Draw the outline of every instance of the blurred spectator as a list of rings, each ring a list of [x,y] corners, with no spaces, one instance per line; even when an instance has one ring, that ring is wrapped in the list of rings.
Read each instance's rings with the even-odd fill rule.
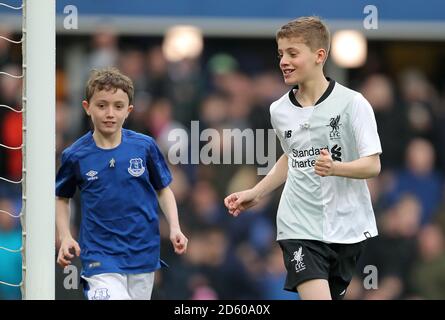
[[[21,95],[22,83],[21,79],[17,79],[6,75],[1,75],[0,80],[1,104],[5,104],[13,108],[20,109],[19,106],[21,106]],[[5,72],[12,75],[18,76],[22,74],[21,67],[14,64],[10,64],[3,67],[1,71]]]
[[[254,129],[272,129],[270,121],[270,114],[269,110],[271,103],[281,97],[289,88],[283,84],[280,73],[273,71],[267,71],[256,75],[253,79],[253,107],[249,116],[251,120],[253,130]]]
[[[170,187],[175,196],[177,202],[179,215],[180,219],[184,219],[184,214],[180,211],[184,210],[189,198],[191,191],[191,186],[185,173],[179,165],[177,166],[169,166],[169,168],[173,178],[173,180],[170,185]]]
[[[56,155],[60,155],[64,148],[66,148],[73,140],[71,133],[70,118],[70,109],[68,105],[67,105],[65,101],[60,101],[56,101],[56,120],[55,118],[56,124]]]
[[[226,126],[227,121],[228,117],[228,111],[230,102],[227,96],[221,93],[214,93],[206,96],[203,100],[200,107],[200,129],[213,128],[220,128]]]
[[[191,193],[191,198],[189,203],[190,207],[189,209],[190,215],[183,218],[187,220],[187,224],[198,230],[218,226],[222,228],[226,228],[229,217],[226,213],[222,203],[218,198],[216,191],[208,181],[204,180],[198,180],[195,184]]]
[[[390,192],[388,196],[390,203],[396,202],[404,194],[409,192],[415,195],[421,203],[421,225],[431,222],[433,216],[439,205],[441,200],[442,185],[443,183],[441,174],[434,170],[435,155],[435,151],[431,143],[423,139],[418,138],[411,141],[407,147],[406,156],[406,168],[397,173],[395,177],[395,183],[393,188]]]
[[[411,272],[416,256],[416,237],[419,227],[421,212],[420,204],[415,196],[408,194],[404,194],[397,203],[381,216],[379,221],[379,236],[368,240],[367,245],[360,263],[359,270],[363,272],[365,265],[375,266],[378,271],[378,289],[371,289],[365,290],[356,279],[351,288],[352,292],[351,296],[355,298],[374,299],[400,299],[405,297],[410,293],[410,289],[409,285]]]
[[[370,193],[371,201],[375,214],[375,215],[378,220],[378,217],[384,208],[385,205],[384,200],[384,196],[385,192],[384,188],[383,179],[380,177],[375,177],[373,178],[365,180],[367,181],[368,188]]]
[[[386,76],[382,74],[374,74],[367,77],[359,90],[370,103],[374,110],[375,115],[383,152],[381,156],[381,163],[383,168],[388,169],[396,169],[403,161],[403,155],[408,139],[406,112],[403,105],[396,100],[394,89],[391,80]]]
[[[161,46],[155,46],[148,49],[146,56],[147,80],[147,85],[146,90],[150,95],[152,97],[167,97],[169,93],[169,88],[170,84],[168,72],[168,62],[165,58]]]
[[[401,72],[399,80],[403,99],[407,109],[408,127],[409,133],[411,137],[420,137],[429,141],[436,146],[440,145],[441,140],[439,128],[443,126],[439,114],[442,113],[441,108],[438,104],[439,99],[438,94],[423,72],[415,68],[411,68]],[[444,169],[443,165],[445,160],[445,152],[440,148],[436,150],[440,161],[437,165],[442,165],[442,169]]]
[[[181,129],[185,130],[184,126],[173,118],[173,108],[170,100],[166,98],[159,98],[152,101],[148,108],[142,116],[143,122],[142,122],[145,128],[142,132],[150,135],[156,139],[159,146],[162,151],[167,155],[171,145],[179,143],[176,141],[169,141],[168,136],[172,129]],[[184,141],[183,143],[188,143],[188,141]],[[183,148],[187,149],[184,144]]]
[[[200,65],[198,59],[185,59],[178,62],[168,64],[168,72],[170,83],[168,96],[172,102],[174,119],[181,123],[185,128],[190,128],[191,121],[198,119],[198,106],[203,95],[204,77],[201,71]]]
[[[445,258],[444,235],[442,229],[436,225],[426,225],[420,232],[418,240],[419,253],[420,258],[415,265],[412,277],[414,293],[414,297],[417,297],[427,299],[445,299]]]
[[[212,228],[205,231],[204,238],[204,263],[201,269],[208,279],[217,293],[220,299],[255,299],[259,298],[258,293],[258,289],[255,284],[254,280],[237,257],[231,250],[228,250],[228,240],[223,230],[218,228]],[[227,279],[231,279],[230,283]]]
[[[12,63],[11,47],[11,43],[10,42],[3,39],[0,39],[0,70],[4,70],[4,67],[11,63]],[[14,40],[12,32],[5,26],[4,25],[0,25],[0,35],[6,38]]]
[[[143,52],[137,49],[128,49],[120,53],[119,60],[119,68],[121,72],[129,77],[133,82],[135,91],[134,95],[137,96],[140,94],[145,92],[147,85],[147,80],[145,70],[145,58]]]
[[[88,71],[92,69],[98,69],[111,66],[116,66],[119,57],[118,40],[117,36],[112,27],[108,26],[99,26],[96,30],[92,37],[91,42],[92,51],[89,55],[88,60]]]
[[[0,143],[10,147],[20,147],[22,143],[22,114],[0,107]],[[20,79],[16,79],[2,74],[0,77],[0,103],[8,106],[16,110],[21,110],[21,89],[22,83]],[[21,150],[13,150],[0,148],[0,176],[6,177],[13,180],[20,180],[22,173],[22,169]],[[10,64],[4,67],[3,71],[13,75],[20,75],[22,71],[19,66]]]
[[[275,243],[266,257],[265,268],[265,272],[261,279],[262,287],[263,299],[272,300],[294,300],[299,298],[298,294],[294,292],[290,292],[283,289],[287,273],[283,263],[283,259],[282,252],[277,244]]]
[[[7,146],[16,148],[22,146],[22,114],[10,111],[1,119],[0,142],[1,143]],[[5,158],[4,163],[4,170],[0,170],[0,175],[16,181],[20,180],[22,176],[22,151],[20,150],[7,149],[2,152]]]

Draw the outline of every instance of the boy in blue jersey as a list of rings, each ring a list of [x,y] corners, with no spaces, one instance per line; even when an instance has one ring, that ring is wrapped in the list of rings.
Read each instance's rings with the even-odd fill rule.
[[[89,132],[63,151],[61,165],[56,180],[56,223],[58,235],[61,243],[57,261],[63,267],[69,265],[74,256],[80,256],[83,266],[82,277],[87,298],[91,300],[100,299],[150,299],[153,286],[154,271],[161,267],[158,204],[165,215],[170,227],[170,239],[177,254],[182,254],[186,251],[188,240],[181,231],[175,198],[169,186],[172,178],[164,159],[155,142],[151,137],[121,128],[133,107],[134,86],[131,80],[113,67],[92,72],[86,87],[86,99],[82,103],[84,110],[91,118],[94,128],[94,132]],[[80,190],[82,213],[79,242],[75,241],[70,231],[70,218],[69,199],[73,197],[77,186]]]

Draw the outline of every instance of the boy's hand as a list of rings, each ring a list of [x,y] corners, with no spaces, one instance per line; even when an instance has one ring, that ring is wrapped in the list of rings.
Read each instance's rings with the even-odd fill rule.
[[[79,244],[72,238],[66,238],[62,240],[58,255],[57,262],[63,268],[71,264],[70,260],[74,258],[74,254],[71,253],[70,250],[73,249],[75,253],[76,256],[80,256],[81,249],[80,248]]]
[[[182,233],[180,229],[171,229],[170,232],[170,239],[173,245],[176,254],[182,254],[186,252],[187,248],[188,240],[186,236]]]
[[[333,175],[334,169],[334,162],[330,154],[326,149],[321,149],[321,154],[318,158],[315,163],[314,170],[315,168],[315,173],[322,177],[329,176]]]
[[[236,217],[243,211],[257,204],[259,201],[257,194],[251,189],[243,191],[234,193],[228,196],[224,199],[224,203],[228,210],[230,214]]]

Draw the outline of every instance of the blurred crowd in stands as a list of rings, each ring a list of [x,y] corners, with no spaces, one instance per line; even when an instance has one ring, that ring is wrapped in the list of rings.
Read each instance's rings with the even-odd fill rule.
[[[380,233],[379,237],[369,240],[356,275],[347,294],[346,299],[445,299],[445,200],[443,175],[445,168],[445,83],[432,83],[413,61],[412,67],[392,77],[379,66],[368,66],[366,73],[346,84],[363,94],[373,106],[383,149],[381,175],[368,181]],[[245,70],[237,55],[229,54],[222,48],[214,48],[216,53],[204,59],[184,60],[173,63],[165,59],[159,42],[148,46],[130,46],[131,38],[119,37],[107,29],[101,29],[84,43],[83,51],[74,69],[63,55],[68,51],[58,46],[56,102],[56,156],[58,166],[61,151],[92,127],[81,109],[84,82],[92,68],[116,66],[135,82],[135,108],[124,127],[155,137],[166,157],[172,142],[168,140],[168,133],[175,128],[190,130],[191,120],[199,120],[201,131],[207,128],[224,129],[270,129],[269,105],[289,89],[283,83],[278,67],[270,68],[274,56],[256,70]],[[285,271],[280,250],[275,240],[275,216],[281,188],[257,206],[237,218],[230,217],[223,205],[223,198],[232,191],[252,187],[260,178],[255,165],[191,164],[170,165],[174,179],[171,185],[177,200],[183,230],[190,240],[187,255],[176,256],[168,239],[168,229],[164,217],[160,215],[162,246],[161,258],[171,267],[158,270],[152,299],[298,299],[297,295],[283,290]],[[22,143],[21,114],[0,107],[0,144],[18,146]],[[0,247],[19,248],[21,244],[20,220],[0,212]],[[13,74],[21,74],[21,46],[0,40],[0,70]],[[0,280],[12,283],[21,282],[21,255],[0,250]],[[0,176],[13,180],[20,180],[22,171],[21,152],[0,148]],[[19,110],[21,106],[21,80],[0,75],[0,103]],[[0,181],[0,209],[18,215],[21,205],[21,186]],[[63,286],[64,272],[56,265],[57,285],[56,297],[62,299],[83,299],[81,290],[66,290]],[[364,269],[369,264],[378,269],[378,289],[366,289],[363,284],[366,276]],[[73,233],[77,235],[81,217],[78,194],[72,204]],[[19,299],[21,294],[18,289],[0,284],[0,299]],[[221,151],[228,146],[222,141],[211,141],[220,144]],[[63,39],[64,46],[77,40]],[[277,159],[282,152],[276,142]],[[2,29],[0,34],[8,36],[7,29]],[[257,52],[246,52],[253,57]]]

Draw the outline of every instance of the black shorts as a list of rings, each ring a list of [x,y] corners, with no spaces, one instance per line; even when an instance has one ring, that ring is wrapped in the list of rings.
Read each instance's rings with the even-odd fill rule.
[[[342,299],[355,271],[358,259],[364,248],[366,240],[358,243],[350,244],[325,243],[320,241],[312,240],[290,240],[280,240],[278,242],[283,252],[284,263],[287,270],[287,275],[284,290],[297,292],[297,286],[308,280],[315,279],[324,279],[328,280],[332,299],[336,300]]]

